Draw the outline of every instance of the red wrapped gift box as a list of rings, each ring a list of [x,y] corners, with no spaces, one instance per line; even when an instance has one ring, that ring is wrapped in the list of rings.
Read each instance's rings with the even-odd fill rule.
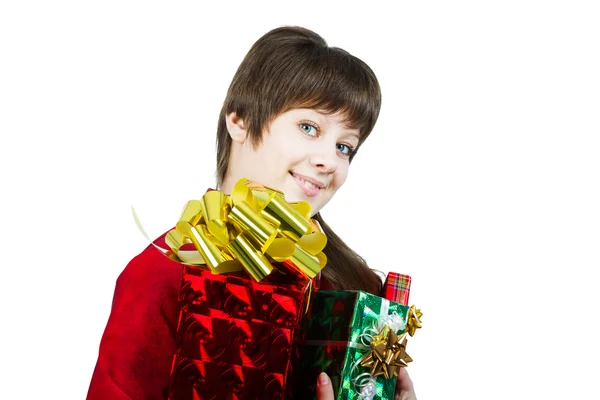
[[[411,280],[412,280],[411,276],[394,272],[389,272],[381,292],[381,297],[407,306],[410,293]]]
[[[305,314],[310,295],[314,290],[317,280],[310,281],[291,271],[285,275],[276,271],[258,283],[243,272],[219,275],[198,267],[185,266],[180,295],[181,309],[177,331],[177,349],[174,357],[169,395],[170,400],[195,399],[283,399],[286,381],[291,372],[291,350],[298,327]]]

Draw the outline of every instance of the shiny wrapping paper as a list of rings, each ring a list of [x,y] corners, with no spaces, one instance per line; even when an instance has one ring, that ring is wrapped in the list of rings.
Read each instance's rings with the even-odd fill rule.
[[[382,291],[382,297],[401,304],[408,305],[409,296],[410,294],[411,276],[394,272],[388,272]]]
[[[291,352],[297,329],[306,313],[307,302],[316,285],[317,280],[308,281],[299,275],[294,279],[279,273],[273,273],[259,283],[242,272],[226,274],[214,274],[209,270],[186,266],[179,298],[182,305],[177,333],[177,350],[174,358],[169,395],[170,400],[195,399],[283,399],[286,383],[291,372]]]
[[[302,338],[303,343],[297,346],[298,358],[298,372],[294,376],[293,389],[290,398],[306,400],[315,398],[316,379],[321,371],[326,372],[332,380],[336,400],[359,398],[360,389],[355,383],[357,376],[370,370],[360,365],[360,360],[369,352],[351,345],[361,343],[360,335],[378,323],[385,299],[362,291],[321,291],[315,295],[310,316],[306,322],[306,334]],[[375,384],[375,393],[372,399],[384,400],[393,400],[397,378],[394,376],[388,379],[378,375]],[[388,314],[396,313],[405,325],[410,307],[390,301]]]

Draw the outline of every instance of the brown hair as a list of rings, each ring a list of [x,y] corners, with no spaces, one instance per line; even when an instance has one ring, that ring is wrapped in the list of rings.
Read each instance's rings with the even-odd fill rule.
[[[226,115],[233,112],[244,121],[250,139],[255,146],[261,143],[263,133],[275,117],[294,108],[312,108],[333,114],[340,112],[344,117],[344,123],[350,127],[359,130],[360,136],[356,151],[370,134],[377,120],[381,104],[380,88],[374,73],[364,62],[341,49],[328,46],[325,40],[316,33],[302,27],[281,27],[272,30],[261,37],[252,47],[240,65],[231,83],[219,117],[217,132],[217,186],[221,185],[228,171],[231,145],[232,141],[226,126]],[[329,239],[324,251],[329,260],[322,275],[337,289],[362,290],[378,294],[382,281],[367,265],[363,259],[343,242],[323,220],[318,212],[313,218],[319,221]]]

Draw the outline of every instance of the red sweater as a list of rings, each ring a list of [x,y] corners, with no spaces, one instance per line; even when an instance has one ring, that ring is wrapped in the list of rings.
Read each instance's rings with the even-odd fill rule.
[[[89,400],[104,399],[116,400],[125,399],[167,399],[169,376],[175,348],[175,337],[179,311],[178,294],[182,277],[182,266],[166,257],[150,245],[140,254],[130,261],[117,280],[110,316],[100,344],[99,355],[87,396]],[[162,247],[166,247],[162,237],[155,242]]]

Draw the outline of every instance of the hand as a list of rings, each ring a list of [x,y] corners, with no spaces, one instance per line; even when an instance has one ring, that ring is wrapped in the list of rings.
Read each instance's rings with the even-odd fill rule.
[[[398,376],[394,400],[417,400],[412,381],[407,372],[405,368],[401,368]]]
[[[332,385],[331,381],[326,373],[323,372],[317,377],[316,395],[317,400],[334,400],[334,394]]]
[[[398,377],[395,396],[394,400],[417,400],[412,382],[405,368],[401,368]],[[321,373],[318,378],[317,383],[317,400],[333,400],[334,398],[333,388],[330,380],[326,373]]]

